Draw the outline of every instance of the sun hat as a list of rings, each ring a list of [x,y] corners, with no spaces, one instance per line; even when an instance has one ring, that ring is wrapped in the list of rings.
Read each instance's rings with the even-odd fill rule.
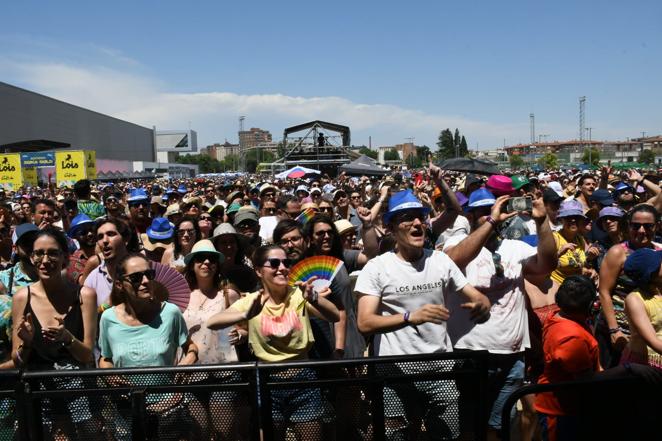
[[[599,214],[598,215],[598,220],[604,217],[608,217],[609,216],[621,218],[625,215],[624,211],[617,207],[608,206],[600,210]]]
[[[226,197],[226,203],[230,204],[231,203],[236,199],[241,198],[243,197],[244,193],[245,192],[237,190],[232,192]]]
[[[549,181],[548,188],[549,188],[556,192],[559,196],[563,197],[564,195],[562,187],[560,183],[556,181],[551,181],[550,183]]]
[[[217,204],[208,209],[208,213],[212,215],[217,211],[220,210],[224,212],[225,208],[222,204]]]
[[[579,216],[585,218],[587,217],[584,214],[583,205],[579,201],[572,199],[574,200],[564,201],[561,205],[557,218],[570,217],[575,216]]]
[[[161,196],[152,196],[151,198],[150,205],[152,205],[156,204],[162,207],[165,207],[165,205],[163,202],[163,197]]]
[[[73,218],[69,229],[67,234],[69,237],[73,237],[76,235],[77,231],[82,225],[89,224],[93,224],[94,222],[90,217],[83,213],[80,213]]]
[[[222,223],[219,225],[214,229],[212,239],[214,239],[220,236],[230,234],[238,235],[238,234],[235,228],[229,223]]]
[[[238,212],[241,208],[242,207],[240,204],[236,203],[233,203],[229,205],[226,210],[226,214],[230,214]]]
[[[236,226],[243,222],[248,220],[256,222],[259,222],[259,215],[252,210],[241,208],[235,216],[233,224]]]
[[[655,251],[649,248],[642,248],[635,251],[627,257],[624,266],[624,273],[631,279],[636,282],[639,287],[647,287],[649,284],[652,276],[658,272],[661,264],[662,264],[662,251]]]
[[[302,203],[301,206],[301,210],[303,211],[310,208],[316,211],[320,210],[319,209],[318,205],[314,202],[310,201]]]
[[[26,239],[30,240],[35,234],[39,232],[39,228],[35,225],[31,223],[23,223],[16,227],[12,236],[12,241],[15,246],[19,240],[23,240],[21,239]]]
[[[145,190],[141,188],[137,188],[130,191],[130,196],[129,194],[128,202],[148,201],[149,197],[145,191]]]
[[[334,224],[340,235],[341,235],[349,231],[357,231],[352,223],[345,219],[341,219],[336,221],[335,220]]]
[[[153,219],[151,226],[147,228],[146,233],[149,238],[155,240],[164,240],[171,239],[174,233],[174,229],[168,220],[168,219],[162,217],[158,217]]]
[[[318,187],[313,187],[310,191],[311,196],[313,193],[317,193],[321,194],[322,192],[320,188]]]
[[[611,193],[605,189],[598,189],[593,192],[589,199],[603,206],[610,206],[614,204],[614,200]]]
[[[491,191],[494,196],[498,196],[507,195],[514,191],[512,179],[510,177],[502,175],[492,175],[487,179],[486,187]]]
[[[530,184],[530,182],[528,178],[524,176],[520,175],[516,175],[511,178],[512,183],[512,187],[516,190],[520,189],[521,188],[526,185]]]
[[[181,214],[181,210],[179,204],[172,204],[167,207],[164,217],[165,215],[166,219],[168,217],[177,214]]]
[[[158,248],[167,248],[172,246],[172,240],[163,240],[165,241],[158,240],[154,240],[149,238],[146,233],[142,233],[140,236],[143,248],[149,251],[154,251]]]
[[[337,195],[344,194],[346,198],[347,197],[347,193],[345,190],[341,189],[338,189],[333,192],[333,199],[336,200],[336,198],[339,196]]]
[[[187,266],[195,256],[195,255],[204,253],[207,254],[212,254],[216,256],[220,265],[224,260],[224,255],[216,250],[212,242],[206,238],[195,243],[192,248],[191,252],[184,257],[184,261]]]
[[[274,192],[278,192],[278,188],[273,185],[269,183],[265,183],[259,188],[259,192],[260,196],[266,191],[272,189],[270,190],[274,190]]]
[[[384,224],[388,224],[393,216],[399,212],[412,209],[418,210],[427,215],[430,211],[430,208],[424,206],[416,196],[409,190],[403,190],[394,194],[390,197],[388,211],[383,216],[383,220]]]
[[[467,205],[465,209],[469,211],[476,208],[483,207],[491,207],[496,203],[496,199],[494,195],[488,189],[484,188],[480,188],[472,192],[469,197]]]

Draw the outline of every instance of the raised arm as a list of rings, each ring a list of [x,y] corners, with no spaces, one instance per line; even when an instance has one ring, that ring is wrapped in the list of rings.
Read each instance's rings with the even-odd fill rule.
[[[528,278],[538,276],[548,277],[551,272],[555,270],[558,264],[558,260],[556,244],[542,199],[533,200],[533,208],[532,217],[536,224],[537,233],[538,237],[537,254],[529,259],[526,264],[523,272],[524,276]]]
[[[625,334],[620,331],[617,321],[611,296],[612,290],[616,287],[617,279],[622,270],[626,257],[626,252],[621,246],[612,246],[607,253],[601,265],[600,270],[598,291],[601,305],[602,313],[603,314],[609,330],[612,345],[617,346],[624,346],[627,341]]]
[[[453,224],[458,215],[462,212],[462,208],[455,195],[442,177],[441,173],[441,169],[433,164],[429,157],[429,173],[436,187],[440,189],[445,208],[444,212],[433,221],[431,226],[433,233],[437,236],[439,235]]]
[[[497,224],[517,214],[516,212],[510,213],[502,213],[501,209],[503,205],[509,198],[509,196],[502,196],[497,198],[490,215],[492,222],[486,221],[472,232],[472,233],[456,245],[445,249],[444,251],[463,272],[467,265],[476,258],[487,241],[493,232],[496,225]]]

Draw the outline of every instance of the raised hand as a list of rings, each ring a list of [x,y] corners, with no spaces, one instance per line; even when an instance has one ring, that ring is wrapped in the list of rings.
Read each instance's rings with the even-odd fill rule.
[[[313,283],[319,277],[314,276],[304,282],[302,281],[298,281],[294,284],[301,289],[304,299],[310,303],[313,304],[317,303],[319,292],[314,288]]]
[[[544,220],[547,215],[547,212],[542,198],[532,199],[532,210],[531,217],[535,220]]]
[[[507,195],[504,195],[497,198],[495,203],[492,208],[491,216],[496,222],[500,223],[518,214],[517,212],[506,213],[501,210],[503,206],[511,197]]]
[[[428,170],[430,177],[434,180],[441,179],[442,177],[442,172],[441,168],[433,164],[431,155],[428,155]]]
[[[64,326],[64,319],[55,315],[54,319],[58,322],[58,325],[53,327],[47,327],[42,330],[42,335],[45,340],[53,342],[65,342],[68,332]]]
[[[253,318],[259,314],[263,308],[266,301],[266,299],[263,303],[262,298],[263,292],[261,290],[260,295],[256,296],[256,297],[248,310],[245,314],[245,320],[249,320]]]
[[[356,211],[359,218],[363,224],[364,225],[371,225],[373,221],[371,210],[366,207],[362,206],[358,207]]]

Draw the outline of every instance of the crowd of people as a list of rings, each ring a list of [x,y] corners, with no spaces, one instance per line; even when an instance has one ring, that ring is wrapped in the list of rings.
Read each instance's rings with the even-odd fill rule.
[[[248,360],[275,362],[484,350],[490,352],[485,419],[489,439],[498,439],[505,399],[525,383],[545,383],[584,378],[621,364],[631,372],[644,365],[662,370],[662,240],[658,238],[662,195],[658,174],[620,173],[607,166],[596,172],[575,170],[501,175],[445,171],[430,163],[425,169],[394,173],[384,178],[315,175],[283,180],[258,175],[107,183],[80,180],[70,188],[37,188],[0,192],[0,307],[0,352],[2,367],[34,370],[222,364]],[[389,440],[416,439],[422,430],[428,439],[469,439],[477,427],[465,418],[469,386],[460,380],[388,385],[384,391],[385,430]],[[185,402],[196,424],[196,439],[247,439],[250,410],[236,392],[221,391],[205,394],[152,394],[146,408],[155,420],[154,436],[165,437],[182,424],[171,412]],[[292,433],[300,439],[362,439],[359,427],[345,423],[348,402],[362,397],[295,389],[274,392],[272,418],[277,439]],[[130,427],[125,407],[117,405],[111,418],[83,396],[50,402],[67,409],[66,417],[45,421],[46,436],[83,437],[104,431],[113,439],[126,439]],[[520,439],[571,439],[573,406],[550,392],[522,399]],[[312,280],[289,283],[290,268],[304,258],[322,255],[338,258],[344,263],[327,288],[315,288]],[[190,296],[184,312],[170,302],[167,288],[157,280],[157,268],[178,271],[189,284]],[[314,371],[302,368],[283,374],[298,378],[314,378]],[[195,381],[216,383],[237,378],[208,374]],[[127,378],[110,376],[109,386],[131,384]],[[413,368],[401,366],[404,375]]]

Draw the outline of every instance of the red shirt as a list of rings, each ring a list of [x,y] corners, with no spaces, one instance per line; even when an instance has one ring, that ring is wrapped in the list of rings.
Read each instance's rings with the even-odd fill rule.
[[[547,320],[543,332],[543,347],[545,363],[543,373],[539,379],[539,384],[554,383],[574,380],[586,375],[587,372],[596,372],[600,371],[598,343],[590,332],[582,325],[574,321],[555,315]],[[535,407],[538,412],[550,415],[565,415],[575,413],[573,406],[578,400],[571,390],[556,392],[548,392],[536,394]]]

